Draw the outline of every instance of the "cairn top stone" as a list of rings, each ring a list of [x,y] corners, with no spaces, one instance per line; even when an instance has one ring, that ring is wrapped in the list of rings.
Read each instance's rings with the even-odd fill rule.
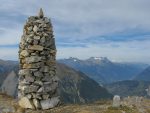
[[[42,18],[44,17],[43,9],[41,7],[38,15],[41,19]]]

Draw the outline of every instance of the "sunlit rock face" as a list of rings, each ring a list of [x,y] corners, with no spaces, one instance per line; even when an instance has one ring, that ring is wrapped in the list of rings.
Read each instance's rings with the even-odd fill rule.
[[[56,51],[55,40],[53,34],[52,25],[50,19],[44,16],[42,9],[41,8],[38,16],[33,16],[29,17],[24,27],[23,32],[23,33],[19,47],[19,58],[20,62],[19,77],[18,93],[18,97],[20,101],[19,103],[21,107],[25,108],[38,109],[47,109],[52,108],[58,105],[59,101],[59,96],[57,95],[58,81],[57,77],[56,76]],[[25,105],[23,104],[26,103]]]

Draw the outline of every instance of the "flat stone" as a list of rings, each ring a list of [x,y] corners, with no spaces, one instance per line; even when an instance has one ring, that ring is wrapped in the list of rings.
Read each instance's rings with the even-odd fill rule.
[[[57,51],[56,50],[52,50],[51,48],[50,53],[51,54],[56,54]]]
[[[34,24],[33,31],[36,32],[38,31],[38,27],[35,25]]]
[[[40,86],[44,85],[43,84],[43,82],[41,81],[34,81],[33,85],[34,84]]]
[[[28,19],[29,22],[35,21],[36,20],[35,16],[30,16]]]
[[[42,44],[45,43],[45,37],[42,37],[40,41]]]
[[[54,83],[50,85],[51,84],[47,84],[42,87],[44,87],[44,91],[42,92],[51,92],[52,90],[52,92],[56,90],[58,86],[58,83],[54,82]]]
[[[34,45],[38,45],[39,44],[38,40],[34,40],[33,43]]]
[[[34,40],[29,37],[27,37],[26,40],[28,43],[32,43],[32,41]]]
[[[19,102],[19,106],[23,108],[27,108],[34,109],[36,108],[34,107],[32,102],[26,97],[24,97],[20,99]]]
[[[33,38],[37,40],[40,40],[40,36],[34,36]]]
[[[29,82],[34,82],[35,78],[36,77],[30,76],[25,76],[26,81]]]
[[[44,47],[39,45],[32,45],[31,47],[31,44],[28,48],[28,49],[33,50],[39,51],[43,51]]]
[[[59,80],[60,79],[56,76],[53,76],[52,79],[53,82],[58,82]]]
[[[33,99],[33,103],[36,108],[36,109],[40,109],[41,107],[40,103],[38,99]]]
[[[26,50],[22,50],[20,54],[21,56],[25,57],[29,56],[29,52]]]
[[[49,23],[50,22],[50,18],[49,20],[46,16],[44,19],[45,23]]]
[[[39,63],[29,64],[24,64],[23,67],[25,69],[30,69],[31,68],[32,69],[36,69],[41,67],[42,65],[43,67],[43,63],[37,62]]]
[[[25,59],[27,61],[25,62],[29,64],[30,63],[35,63],[41,61],[42,58],[38,56],[32,56],[28,57]]]
[[[36,71],[35,73],[34,71],[34,76],[38,77],[42,77],[43,76],[42,72]]]
[[[49,75],[45,75],[47,76],[43,76],[45,77],[41,80],[47,82],[51,81],[52,83],[52,77]]]
[[[31,71],[28,69],[23,69],[19,70],[19,75],[29,75],[30,76],[31,75]]]
[[[59,98],[60,97],[53,97],[53,98],[45,100],[43,100],[41,101],[41,105],[43,110],[53,108],[58,105],[59,101],[60,101]]]
[[[32,31],[33,27],[31,26],[27,28],[29,30],[27,31]]]
[[[29,100],[30,98],[31,100],[32,96],[31,94],[27,94],[26,96]]]
[[[41,93],[45,90],[44,89],[42,86],[41,88],[39,88],[37,92],[40,93]]]
[[[25,92],[23,93],[26,93],[37,92],[37,91],[39,87],[40,86],[30,85],[28,86],[22,86],[21,90]]]
[[[19,79],[19,85],[21,86],[26,85],[30,85],[31,83],[26,81],[25,79],[20,81]],[[19,86],[18,85],[18,87],[19,87]]]
[[[49,94],[43,94],[42,97],[45,101],[46,100],[49,98]]]
[[[44,66],[44,68],[43,72],[49,72],[49,67],[48,66]]]

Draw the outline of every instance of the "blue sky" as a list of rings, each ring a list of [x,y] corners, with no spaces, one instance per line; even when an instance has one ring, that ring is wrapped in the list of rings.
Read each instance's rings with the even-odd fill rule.
[[[42,7],[47,17],[51,18],[54,29],[54,33],[56,41],[57,49],[57,58],[77,57],[81,59],[85,59],[92,56],[99,57],[105,56],[114,61],[121,62],[137,62],[150,63],[150,7],[150,0],[46,0],[39,1],[35,0],[0,0],[0,59],[18,60],[18,45],[20,40],[23,33],[23,27],[26,21],[29,16],[37,15],[38,11]]]

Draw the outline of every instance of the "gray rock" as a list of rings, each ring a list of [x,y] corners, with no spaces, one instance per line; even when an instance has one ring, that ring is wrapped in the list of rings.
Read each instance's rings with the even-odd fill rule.
[[[26,63],[30,64],[28,63],[34,63],[38,62],[42,60],[42,58],[38,56],[31,56],[29,57],[28,57],[25,59]]]
[[[38,31],[38,27],[35,25],[34,24],[33,31],[36,32]]]
[[[29,52],[26,50],[24,50],[20,52],[20,55],[24,57],[25,57],[29,56]]]
[[[40,40],[40,36],[34,36],[33,38],[36,40]]]
[[[40,94],[36,93],[32,93],[33,98],[41,100],[42,98]]]
[[[27,86],[23,86],[19,88],[25,93],[28,93],[37,92],[37,91],[39,87],[40,86],[30,85],[25,85]]]
[[[58,83],[54,82],[53,84],[49,85],[50,84],[46,85],[48,84],[44,85],[44,91],[42,92],[52,92],[56,90],[58,86]]]
[[[34,82],[35,78],[34,76],[25,76],[25,80],[28,82]]]
[[[39,63],[29,64],[24,64],[23,67],[25,69],[36,69],[41,67],[42,65],[43,67],[43,63],[41,62],[37,62]]]
[[[38,45],[39,41],[38,43],[38,40],[34,40],[33,43],[34,45]]]
[[[45,23],[49,23],[50,22],[50,18],[49,20],[46,16],[44,19]]]
[[[47,82],[52,82],[52,77],[48,75],[44,76],[44,78],[42,80],[42,81]]]
[[[31,25],[29,28],[28,26],[28,31],[32,31],[33,27]]]
[[[113,107],[120,107],[120,96],[116,95],[115,95],[113,99]]]
[[[31,45],[27,48],[30,50],[43,51],[44,47],[39,45],[32,45],[31,47]]]
[[[17,82],[15,82],[19,79],[18,78],[14,71],[13,71],[9,73],[7,77],[7,79],[5,79],[2,86],[1,85],[2,92],[8,94],[6,95],[16,96],[16,91],[17,93],[16,89],[17,91]]]
[[[33,99],[33,103],[36,108],[36,109],[40,109],[41,107],[40,103],[38,99]]]
[[[147,95],[150,96],[150,85],[147,90]]]
[[[41,81],[36,81],[32,84],[36,85],[41,86],[43,85],[43,82]]]
[[[42,77],[43,76],[42,72],[38,71],[36,71],[35,73],[34,71],[34,76],[38,77]]]
[[[28,43],[32,43],[33,41],[34,40],[29,37],[27,37],[26,40]]]
[[[49,67],[48,66],[44,66],[44,68],[43,72],[49,72]]]
[[[41,19],[42,18],[44,17],[44,14],[42,9],[41,7],[38,15]]]
[[[42,97],[45,101],[46,100],[49,98],[49,94],[43,94]]]
[[[19,70],[19,75],[31,75],[31,71],[28,69],[23,69]]]
[[[19,102],[18,102],[20,107],[25,108],[35,109],[35,108],[33,104],[27,97],[24,97],[20,99]]]
[[[29,100],[30,98],[31,100],[32,96],[31,94],[27,94],[26,96]]]
[[[40,41],[41,44],[45,44],[45,37],[42,37]]]
[[[41,103],[42,109],[49,109],[54,107],[57,106],[60,100],[59,101],[59,97],[53,97],[53,98],[45,100],[42,100]]]

